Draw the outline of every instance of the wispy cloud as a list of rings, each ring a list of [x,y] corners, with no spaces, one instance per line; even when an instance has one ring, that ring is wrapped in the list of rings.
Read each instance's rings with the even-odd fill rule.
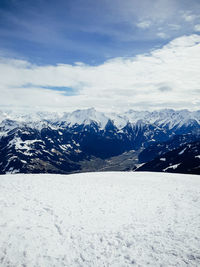
[[[192,22],[198,18],[199,18],[199,15],[194,14],[193,15],[191,11],[188,12],[187,10],[186,12],[184,12],[182,16],[183,16],[184,20],[187,22]]]
[[[149,21],[142,21],[136,24],[137,26],[138,27],[142,29],[147,29],[151,26],[151,22]]]
[[[195,33],[196,32],[200,32],[200,24],[198,24],[194,26]]]
[[[146,0],[128,0],[124,1],[118,0],[98,0],[94,1],[88,0],[58,0],[55,4],[55,0],[38,0],[32,1],[29,0],[25,1],[7,1],[7,7],[0,4],[0,50],[20,55],[24,58],[29,58],[32,62],[54,64],[59,62],[70,63],[77,61],[83,61],[89,63],[103,62],[108,58],[119,56],[133,55],[137,53],[145,52],[146,49],[152,49],[152,46],[160,46],[173,39],[183,35],[190,35],[198,31],[198,26],[200,3],[198,0],[192,0],[188,5],[188,1],[170,0],[156,0],[152,1]]]
[[[103,63],[97,66],[91,66],[80,62],[74,65],[66,64],[38,66],[27,61],[1,58],[0,65],[1,80],[0,81],[0,106],[6,105],[22,107],[28,105],[33,108],[37,107],[40,108],[70,110],[80,108],[84,108],[93,106],[101,110],[119,110],[131,108],[142,109],[147,109],[164,107],[185,108],[195,109],[199,108],[199,91],[200,77],[199,73],[200,65],[200,35],[193,35],[189,36],[183,36],[175,39],[160,49],[157,49],[148,54],[143,54],[130,58],[114,58]]]
[[[163,39],[166,39],[170,37],[166,34],[167,33],[162,32],[158,32],[157,35],[159,37]]]

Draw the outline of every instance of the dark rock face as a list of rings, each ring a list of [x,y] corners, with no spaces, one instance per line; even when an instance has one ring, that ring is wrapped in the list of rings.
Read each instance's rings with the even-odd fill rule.
[[[200,139],[200,137],[198,133],[194,134],[196,133],[191,134],[190,132],[190,134],[176,135],[172,136],[168,141],[164,142],[159,142],[151,144],[139,154],[139,162],[142,163],[148,162],[158,157],[163,155],[168,152],[178,148],[188,143],[190,143],[196,141]]]
[[[1,161],[0,166],[0,174],[16,170],[17,172],[30,173],[39,173],[43,172],[58,173],[69,173],[75,170],[80,169],[79,165],[73,161],[73,156],[75,152],[73,152],[69,155],[66,151],[61,145],[61,140],[59,135],[57,131],[51,130],[47,128],[40,131],[34,129],[28,128],[23,128],[19,129],[17,128],[8,133],[7,136],[1,138],[0,145],[0,157]],[[81,157],[79,155],[77,158]]]
[[[173,150],[162,155],[157,157],[151,161],[138,168],[137,171],[147,171],[166,172],[196,174],[200,174],[200,141],[196,141],[196,142],[185,144],[176,149]]]

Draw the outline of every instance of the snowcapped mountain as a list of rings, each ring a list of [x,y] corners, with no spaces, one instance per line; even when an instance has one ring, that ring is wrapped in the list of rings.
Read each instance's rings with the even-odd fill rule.
[[[78,125],[88,125],[94,122],[100,127],[104,129],[109,119],[104,113],[96,111],[94,108],[90,108],[92,109],[81,110],[77,110],[71,113],[63,113],[65,114],[61,117],[61,121],[63,121],[67,123],[67,125],[71,125],[72,126],[77,124]]]
[[[185,143],[190,142],[199,138],[200,126],[200,111],[191,112],[187,110],[176,111],[169,109],[151,112],[145,111],[136,111],[130,110],[122,114],[110,113],[102,113],[93,108],[84,110],[77,110],[71,113],[55,113],[43,112],[23,113],[11,111],[0,111],[0,173],[15,172],[36,173],[40,172],[61,173],[68,173],[80,171],[101,170],[101,169],[110,170],[131,170],[144,161],[145,153],[149,155],[145,157],[152,161],[157,155],[158,151],[154,153],[154,146],[158,148],[164,147],[159,153],[164,153],[179,147]],[[119,167],[119,156],[123,163]],[[184,135],[186,139],[175,137]],[[163,145],[168,142],[172,145]]]
[[[191,112],[187,110],[182,110],[162,109],[164,110],[150,112],[146,111],[138,111],[130,110],[121,114],[113,113],[105,113],[97,111],[93,108],[82,110],[77,110],[71,113],[43,112],[36,112],[28,113],[9,111],[0,111],[0,121],[1,123],[5,120],[15,121],[28,124],[34,127],[34,123],[38,122],[44,123],[55,124],[59,122],[64,122],[68,125],[72,126],[77,124],[80,125],[88,125],[94,122],[103,129],[105,127],[109,120],[111,120],[115,126],[119,129],[123,128],[129,123],[134,125],[143,123],[144,124],[152,124],[168,128],[168,129],[179,128],[193,124],[200,124],[200,110],[198,111]],[[36,127],[38,126],[36,123]]]

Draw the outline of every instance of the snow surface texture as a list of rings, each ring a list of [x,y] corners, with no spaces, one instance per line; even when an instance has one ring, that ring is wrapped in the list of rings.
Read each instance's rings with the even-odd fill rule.
[[[8,175],[0,176],[0,266],[38,266],[71,266],[154,266],[200,266],[200,176],[191,175],[156,173],[116,173],[89,173],[69,175]]]

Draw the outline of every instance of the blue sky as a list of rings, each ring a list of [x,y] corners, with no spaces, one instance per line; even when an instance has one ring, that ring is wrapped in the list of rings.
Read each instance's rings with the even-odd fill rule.
[[[190,34],[194,32],[195,18],[187,21],[186,16],[195,16],[199,15],[200,5],[199,1],[190,0],[190,2],[184,0],[162,1],[111,0],[33,0],[0,0],[0,45],[1,53],[5,53],[9,56],[24,58],[34,63],[41,64],[72,63],[78,61],[90,64],[98,64],[103,62],[109,58],[131,56],[146,52],[156,47],[159,47],[176,37],[185,34]]]
[[[13,74],[13,81],[5,81],[0,84],[2,95],[7,91],[7,102],[11,105],[22,105],[19,99],[20,92],[26,93],[30,95],[32,90],[40,94],[54,90],[58,97],[66,100],[73,101],[71,96],[76,95],[77,103],[74,99],[74,106],[79,108],[81,103],[86,103],[80,107],[89,107],[92,103],[102,110],[106,101],[105,96],[110,91],[110,96],[126,96],[127,93],[135,97],[135,83],[130,78],[144,75],[143,80],[147,81],[146,88],[150,91],[153,87],[164,88],[173,88],[169,91],[172,92],[175,86],[183,90],[171,77],[166,77],[152,85],[153,81],[148,84],[149,75],[144,62],[144,55],[153,61],[156,51],[162,50],[163,52],[158,73],[162,70],[161,61],[163,64],[164,51],[168,51],[174,40],[184,40],[184,45],[177,41],[175,47],[170,49],[181,49],[183,55],[192,39],[192,47],[194,51],[189,59],[185,55],[184,64],[192,65],[199,54],[196,50],[200,32],[200,0],[194,0],[140,0],[33,0],[0,0],[0,47],[1,73],[8,73],[8,68]],[[133,74],[127,77],[130,81],[130,85],[127,87],[126,72],[120,81],[118,81],[118,70],[130,61],[134,63],[127,71]],[[148,109],[147,103],[151,99],[141,100],[146,96],[139,81],[138,88],[140,88],[141,96],[137,103],[133,101],[130,107],[132,108],[140,106]],[[165,107],[186,107],[184,100],[187,94],[181,95],[177,99],[177,104],[163,103]],[[102,74],[102,78],[108,82],[104,84],[91,81],[90,73],[100,76],[97,72]],[[145,68],[139,73],[134,69],[139,57]],[[46,75],[55,76],[54,82],[44,78],[44,67]],[[188,70],[188,79],[196,79],[196,74]],[[21,73],[31,71],[33,77],[29,72],[25,80]],[[172,65],[176,65],[179,73],[178,56]],[[108,65],[113,67],[107,73],[103,71]],[[163,98],[167,90],[158,90]],[[40,77],[40,82],[33,80],[34,75]],[[197,82],[193,89],[198,93]],[[92,91],[95,96],[88,101]],[[74,74],[78,82],[72,82]],[[172,64],[165,58],[169,68]],[[88,80],[82,77],[83,71]],[[62,82],[56,80],[57,75]],[[13,91],[9,91],[11,87],[16,89]],[[102,104],[98,102],[102,96]],[[132,93],[125,90],[131,90],[132,82]],[[104,95],[100,96],[101,89]],[[48,104],[41,103],[42,107]],[[192,108],[194,103],[187,108]],[[155,102],[153,107],[157,107]],[[124,98],[124,102],[128,99]]]

